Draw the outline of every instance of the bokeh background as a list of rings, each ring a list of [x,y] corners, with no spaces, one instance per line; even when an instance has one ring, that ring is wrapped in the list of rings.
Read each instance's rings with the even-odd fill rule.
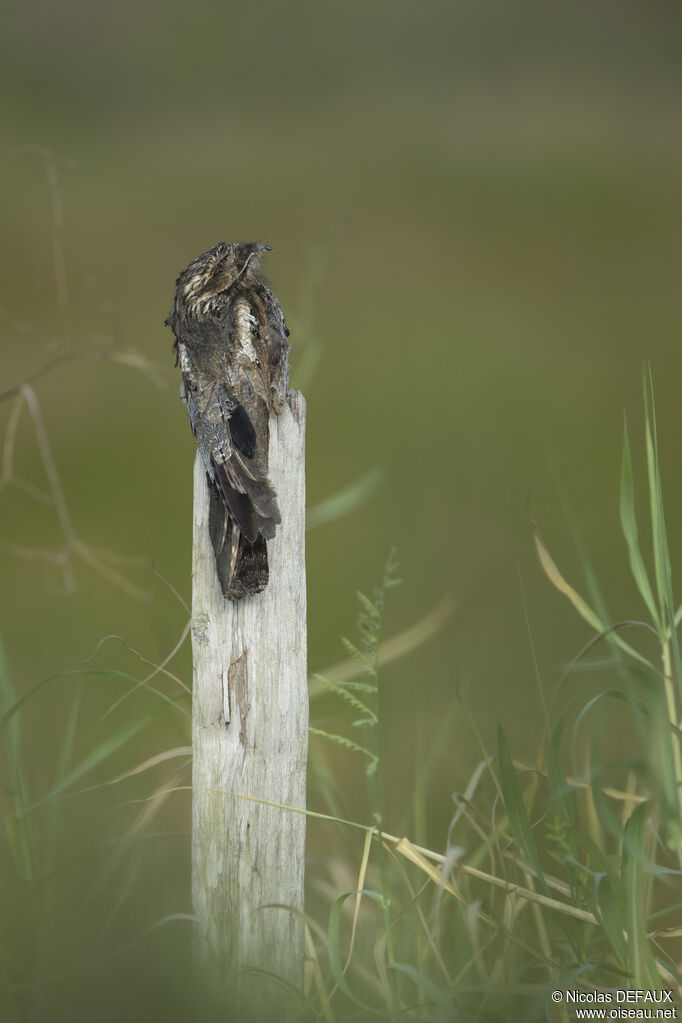
[[[266,267],[292,329],[293,384],[304,387],[308,403],[308,497],[311,508],[378,468],[382,483],[354,513],[310,530],[308,541],[309,665],[317,671],[345,656],[339,637],[354,635],[357,589],[369,591],[380,578],[389,548],[397,548],[403,585],[391,593],[385,624],[387,637],[421,621],[448,593],[458,606],[438,633],[383,674],[387,829],[410,828],[409,800],[420,759],[438,736],[443,754],[430,780],[422,838],[437,848],[444,844],[454,791],[462,789],[482,754],[466,712],[488,745],[502,720],[518,757],[534,755],[543,718],[537,678],[548,693],[589,633],[540,572],[531,542],[531,513],[568,579],[583,585],[583,552],[591,561],[614,619],[640,615],[617,518],[623,413],[630,424],[636,470],[642,479],[642,379],[652,365],[673,565],[680,556],[679,408],[682,192],[682,16],[674,3],[404,2],[131,3],[28,2],[5,12],[0,48],[3,230],[0,239],[1,391],[29,377],[67,344],[82,357],[58,365],[34,383],[53,457],[79,539],[141,563],[114,566],[149,597],[144,602],[74,557],[67,572],[37,555],[64,544],[55,509],[9,482],[0,493],[1,632],[10,677],[18,694],[57,672],[90,667],[144,675],[144,665],[114,635],[156,665],[171,652],[185,626],[190,590],[192,440],[179,396],[166,317],[179,269],[217,241],[264,239],[274,246]],[[100,790],[67,800],[68,838],[54,839],[64,878],[54,932],[44,935],[45,989],[60,975],[65,1005],[89,988],[72,974],[82,946],[134,949],[88,975],[107,988],[113,1013],[155,982],[148,964],[135,980],[140,948],[169,937],[134,940],[165,913],[188,912],[188,798],[169,799],[156,835],[117,848],[113,885],[83,894],[82,862],[104,863],[130,816],[128,800],[148,796],[179,760],[122,788]],[[74,787],[95,784],[188,739],[187,717],[140,691],[102,718],[130,683],[95,673],[56,679],[25,705],[21,726],[32,802],[53,791],[66,730],[73,728],[72,763],[146,713],[154,717]],[[24,408],[13,448],[15,474],[49,489],[30,415]],[[367,810],[356,767],[341,750],[329,753],[346,816],[360,818]],[[6,943],[20,949],[30,930],[20,885]],[[312,826],[311,857],[325,857],[334,834]],[[170,666],[188,684],[192,658],[186,642]],[[329,726],[339,709],[321,700],[312,715]],[[596,680],[584,673],[572,691],[582,699]],[[0,404],[3,435],[13,403]]]

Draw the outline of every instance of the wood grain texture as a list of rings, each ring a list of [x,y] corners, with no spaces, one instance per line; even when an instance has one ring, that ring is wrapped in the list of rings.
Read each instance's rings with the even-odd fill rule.
[[[301,394],[290,391],[283,411],[270,419],[269,474],[278,499],[282,519],[273,541],[269,541],[270,581],[263,592],[231,603],[222,597],[208,533],[208,495],[204,466],[199,454],[195,462],[192,623],[193,675],[193,788],[192,888],[202,951],[225,978],[235,965],[242,970],[252,966],[276,973],[301,990],[303,969],[303,926],[300,917],[281,908],[266,908],[273,903],[303,909],[306,816],[243,798],[248,797],[305,809],[308,719],[305,559],[305,489],[304,466],[305,403]],[[281,1008],[282,990],[260,979],[240,982],[244,1007],[267,1010],[269,1001]]]

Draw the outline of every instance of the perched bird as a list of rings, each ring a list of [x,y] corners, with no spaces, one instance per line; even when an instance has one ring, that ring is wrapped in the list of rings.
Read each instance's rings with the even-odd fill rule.
[[[205,466],[210,499],[209,530],[223,596],[233,601],[265,589],[269,575],[266,541],[273,538],[280,516],[276,496],[268,477],[269,415],[282,411],[287,394],[289,335],[282,310],[261,269],[262,253],[272,247],[261,243],[221,243],[194,259],[177,277],[174,305],[166,321],[175,336],[174,349],[182,374],[182,396],[187,405],[191,427]]]

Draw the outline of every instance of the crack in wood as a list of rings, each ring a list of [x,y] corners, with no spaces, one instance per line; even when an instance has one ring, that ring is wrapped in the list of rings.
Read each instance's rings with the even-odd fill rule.
[[[228,674],[228,705],[231,711],[235,706],[239,715],[240,726],[239,737],[240,744],[246,749],[247,743],[246,727],[248,714],[251,707],[248,690],[248,654],[245,650],[240,657],[231,664]]]
[[[227,727],[231,720],[231,696],[228,675],[224,667],[221,676],[221,707],[219,717],[219,725]]]

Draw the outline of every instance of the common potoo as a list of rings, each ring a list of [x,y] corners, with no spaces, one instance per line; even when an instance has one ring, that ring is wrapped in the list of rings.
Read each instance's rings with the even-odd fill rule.
[[[279,304],[261,270],[262,253],[272,247],[261,243],[229,244],[222,242],[193,260],[178,276],[173,307],[166,322],[175,334],[174,350],[183,375],[182,395],[206,470],[210,498],[209,530],[223,596],[233,601],[265,589],[269,574],[266,541],[273,538],[280,519],[276,496],[268,478],[269,417],[284,407],[288,380],[288,330]]]

